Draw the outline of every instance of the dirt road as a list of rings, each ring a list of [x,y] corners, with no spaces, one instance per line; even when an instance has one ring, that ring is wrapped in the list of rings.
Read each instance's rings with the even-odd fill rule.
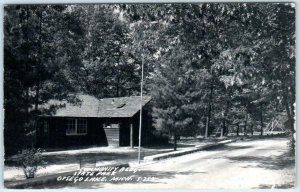
[[[287,138],[274,138],[270,139],[264,139],[249,141],[241,141],[229,144],[228,145],[207,151],[203,151],[179,157],[153,162],[144,163],[141,167],[135,167],[139,169],[136,173],[124,172],[116,175],[121,178],[132,176],[132,180],[115,182],[111,181],[103,182],[79,182],[75,184],[71,183],[58,185],[44,186],[48,188],[100,188],[131,189],[171,188],[182,189],[190,188],[203,189],[239,189],[244,188],[248,189],[253,188],[290,188],[294,186],[295,175],[294,166],[294,160],[288,155]]]

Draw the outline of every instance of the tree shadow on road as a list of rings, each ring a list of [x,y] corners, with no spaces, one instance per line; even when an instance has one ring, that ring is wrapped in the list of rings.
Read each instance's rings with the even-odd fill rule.
[[[234,146],[230,145],[232,146],[227,145],[223,145],[221,146],[217,146],[211,147],[207,149],[203,150],[204,151],[227,151],[225,150],[229,151],[232,150],[245,149],[252,148],[254,147],[249,145],[247,146]]]
[[[256,167],[274,170],[281,170],[285,168],[293,168],[295,165],[295,159],[294,157],[289,155],[287,151],[286,153],[285,153],[281,155],[261,156],[244,156],[226,157],[226,158],[233,162],[237,162],[254,163],[246,166],[243,167],[245,168],[252,168]]]

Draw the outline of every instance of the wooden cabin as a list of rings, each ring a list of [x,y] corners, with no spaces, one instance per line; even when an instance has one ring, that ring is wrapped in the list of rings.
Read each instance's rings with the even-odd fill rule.
[[[55,106],[57,109],[50,115],[41,115],[39,119],[36,133],[36,146],[43,148],[61,148],[79,146],[138,146],[140,109],[140,96],[123,97],[98,99],[92,96],[83,94],[77,96],[80,101],[76,104],[69,103],[66,101],[62,101],[52,100],[48,102],[45,108],[49,108]],[[142,126],[142,145],[147,144],[147,134],[152,124],[152,118],[147,108],[147,106],[151,99],[148,95],[143,97]]]

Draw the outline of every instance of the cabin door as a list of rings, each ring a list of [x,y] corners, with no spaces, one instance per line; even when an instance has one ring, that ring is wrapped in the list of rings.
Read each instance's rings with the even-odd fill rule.
[[[112,146],[117,147],[119,146],[119,140],[120,128],[120,124],[118,123],[106,123],[108,124],[104,124],[104,129],[108,145],[108,146]]]
[[[122,124],[121,123],[120,132],[120,146],[130,146],[130,125],[126,123]]]

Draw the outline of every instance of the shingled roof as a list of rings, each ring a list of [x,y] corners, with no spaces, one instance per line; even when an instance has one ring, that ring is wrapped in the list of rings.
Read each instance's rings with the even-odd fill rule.
[[[113,98],[109,98],[97,99],[95,96],[85,95],[81,94],[83,95],[78,95],[78,99],[81,101],[80,104],[72,104],[65,101],[50,100],[47,105],[64,105],[64,107],[58,108],[55,113],[50,116],[63,117],[120,117],[131,117],[137,113],[140,109],[140,96],[123,97]],[[143,96],[143,106],[147,104],[151,100],[151,96]]]

